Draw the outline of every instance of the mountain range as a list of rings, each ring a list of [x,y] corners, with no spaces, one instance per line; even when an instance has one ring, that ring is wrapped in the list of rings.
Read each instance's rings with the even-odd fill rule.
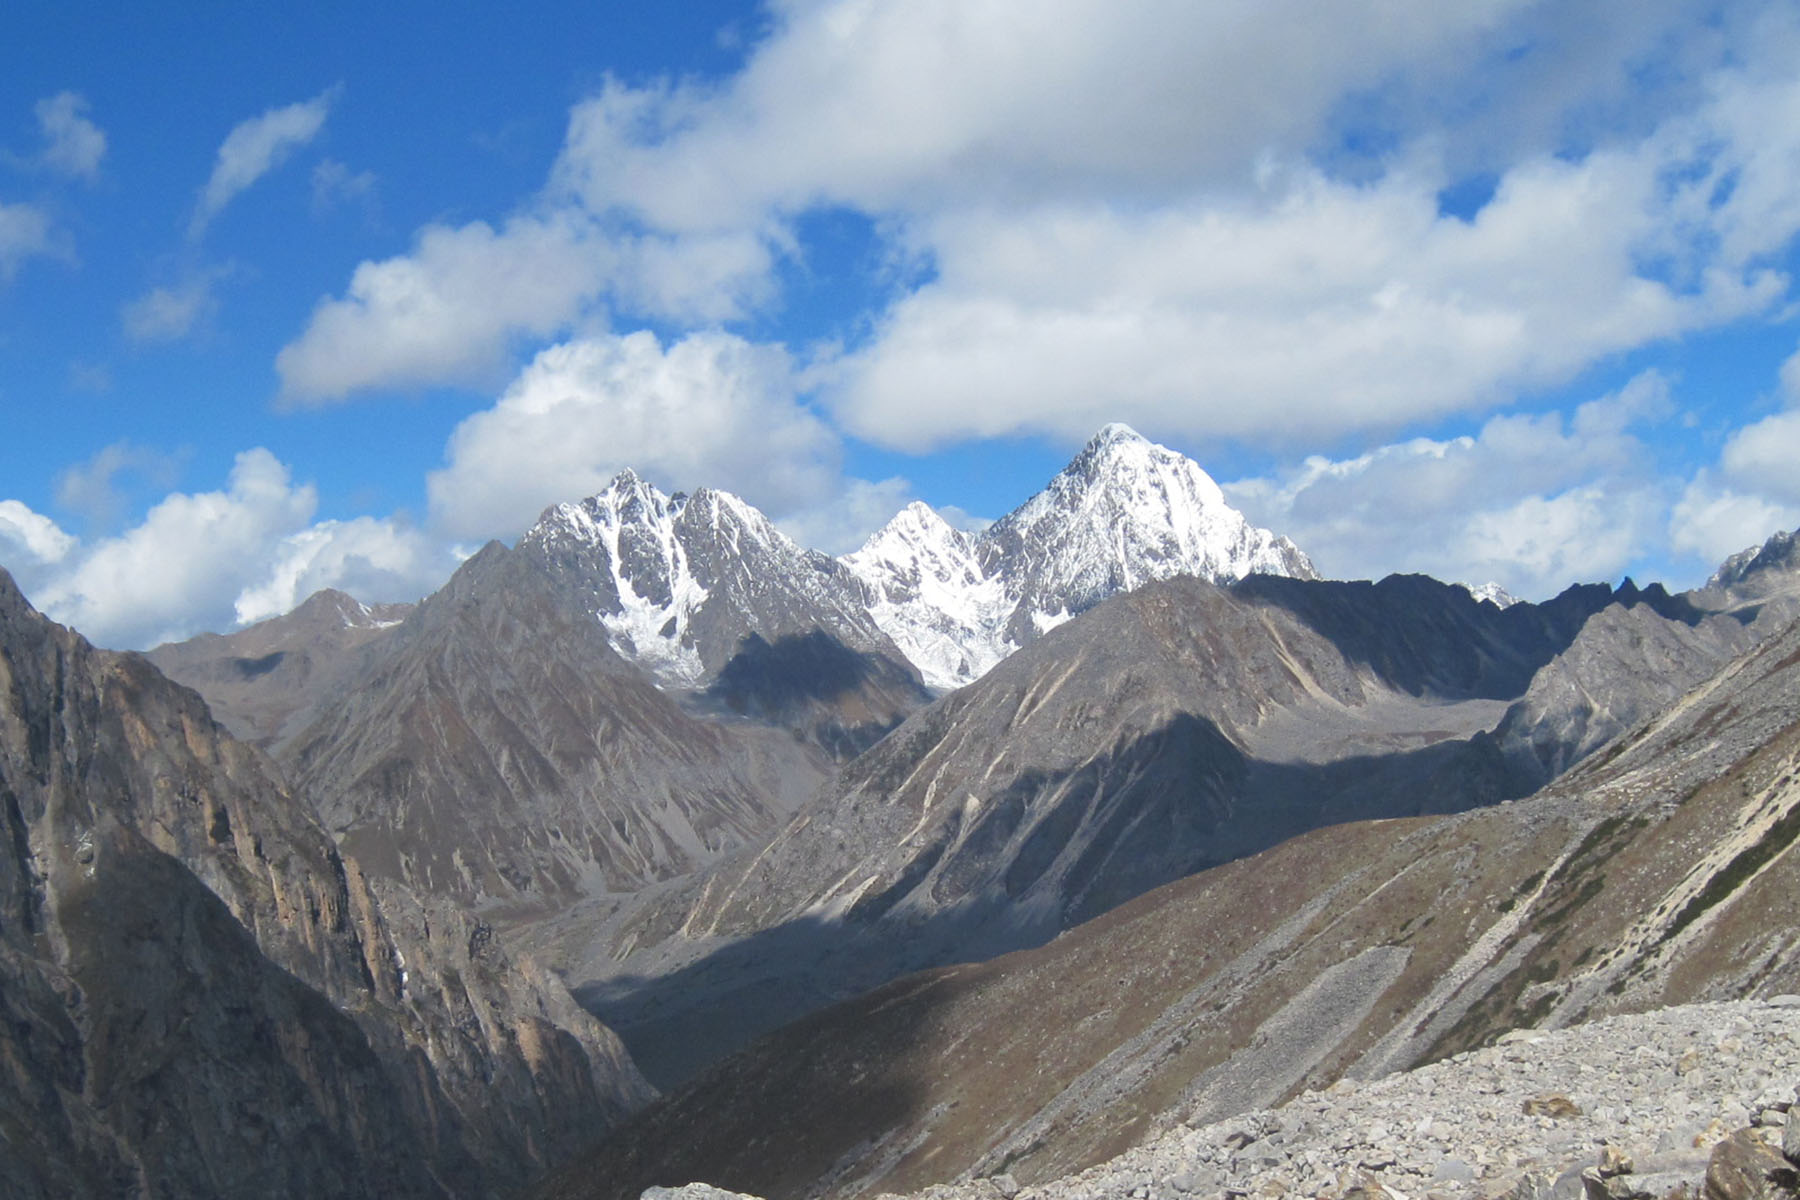
[[[998,1173],[1038,1182],[1111,1155],[1177,1120],[1210,1120],[1348,1075],[1380,1074],[1491,1041],[1511,1027],[1795,987],[1792,754],[1800,715],[1800,566],[1790,534],[1734,557],[1699,591],[1583,583],[1542,604],[1416,576],[1327,582],[1291,542],[1247,523],[1198,465],[1113,424],[1013,514],[972,533],[915,504],[841,560],[799,547],[743,499],[709,489],[667,496],[630,471],[587,499],[553,506],[512,546],[491,542],[417,605],[372,606],[329,592],[261,625],[126,656],[93,649],[0,587],[0,794],[14,852],[0,863],[9,1012],[0,1130],[24,1151],[0,1175],[22,1194],[70,1194],[133,1177],[150,1194],[495,1194],[558,1166],[543,1195],[615,1195],[701,1177],[770,1196],[847,1196]]]

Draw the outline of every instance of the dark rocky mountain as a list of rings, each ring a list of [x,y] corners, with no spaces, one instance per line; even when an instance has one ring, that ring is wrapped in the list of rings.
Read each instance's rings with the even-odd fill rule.
[[[1310,832],[1258,854],[1167,884],[1032,950],[906,977],[774,1033],[710,1068],[536,1194],[558,1198],[634,1196],[643,1185],[699,1179],[768,1197],[859,1196],[1003,1174],[1028,1188],[1106,1159],[1165,1130],[1199,1126],[1345,1079],[1364,1080],[1494,1043],[1510,1030],[1568,1027],[1581,1020],[1673,1004],[1800,992],[1800,626],[1790,626],[1739,657],[1530,798],[1453,815],[1354,823]],[[1602,615],[1624,626],[1670,620],[1643,604]],[[1733,1047],[1720,1032],[1688,1055],[1725,1062]],[[1681,1088],[1687,1061],[1665,1065],[1669,1089]],[[1597,640],[1620,646],[1616,628]]]
[[[1464,810],[1526,793],[1538,780],[1512,767],[1490,731],[1539,671],[1566,650],[1593,614],[1617,605],[1608,586],[1576,587],[1545,606],[1478,603],[1464,589],[1414,577],[1351,585],[1254,576],[1227,590],[1187,577],[1151,585],[1110,601],[1035,641],[975,683],[932,704],[859,759],[779,832],[724,859],[692,881],[650,894],[584,949],[569,932],[556,952],[584,999],[621,1032],[653,1079],[669,1085],[726,1049],[801,1012],[925,966],[987,957],[1037,943],[1169,880],[1246,855],[1323,824]],[[1650,608],[1634,587],[1620,598]]]
[[[309,806],[280,784],[265,758],[218,727],[197,695],[168,681],[142,656],[101,651],[35,613],[0,571],[0,1012],[1,1191],[14,1195],[485,1197],[520,1184],[644,1102],[650,1093],[615,1037],[577,1007],[551,975],[506,954],[487,925],[451,907],[372,882],[339,852]]]
[[[772,828],[817,785],[825,765],[785,731],[740,719],[704,719],[685,708],[614,651],[584,598],[544,569],[538,552],[492,543],[378,643],[312,708],[308,722],[276,749],[292,780],[317,803],[327,824],[370,873],[464,901],[559,907],[578,897],[635,890],[655,880],[683,874]]]
[[[204,634],[180,643],[168,643],[145,654],[164,674],[202,693],[218,720],[239,739],[269,750],[294,731],[290,723],[310,709],[330,688],[340,674],[356,661],[357,651],[396,627],[413,606],[408,604],[365,605],[340,590],[327,589],[313,595],[290,613],[260,622],[228,635]]]

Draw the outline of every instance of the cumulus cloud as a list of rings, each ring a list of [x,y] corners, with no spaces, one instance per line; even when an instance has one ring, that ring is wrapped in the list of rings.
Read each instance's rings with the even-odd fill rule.
[[[35,512],[20,501],[0,499],[0,565],[26,578],[34,574],[37,568],[62,561],[76,545],[76,539],[62,530],[50,519]]]
[[[1373,578],[1392,572],[1418,572],[1480,584],[1494,580],[1521,597],[1542,598],[1574,581],[1615,578],[1661,530],[1669,500],[1650,470],[1650,455],[1634,429],[1665,419],[1673,409],[1666,380],[1648,372],[1613,394],[1583,405],[1567,420],[1559,413],[1491,417],[1476,434],[1448,440],[1412,439],[1340,461],[1314,456],[1289,473],[1223,485],[1229,498],[1256,522],[1293,537],[1329,578]]]
[[[285,611],[320,587],[337,586],[369,600],[417,598],[441,582],[455,566],[452,554],[401,519],[313,522],[318,497],[312,485],[294,483],[288,468],[264,448],[239,453],[223,490],[170,494],[150,509],[141,522],[119,534],[84,543],[16,500],[0,501],[0,557],[38,608],[103,645],[137,649]]]
[[[783,352],[722,333],[696,333],[664,347],[653,334],[641,332],[626,336],[600,335],[559,344],[540,353],[493,406],[464,420],[449,440],[446,465],[428,480],[433,523],[457,538],[514,537],[549,504],[595,493],[622,468],[630,467],[670,491],[709,485],[735,492],[778,517],[836,493],[839,449],[836,437],[795,398],[790,363]]]
[[[458,560],[454,553],[407,522],[363,516],[346,521],[325,520],[284,537],[274,546],[262,580],[244,587],[232,605],[237,623],[248,624],[288,612],[321,588],[338,588],[366,602],[412,601],[434,589],[454,570]]]
[[[950,205],[1031,203],[1050,195],[1159,194],[1236,177],[1271,145],[1300,150],[1316,138],[1346,94],[1375,86],[1405,65],[1457,61],[1479,50],[1483,35],[1530,6],[1510,0],[1401,10],[1378,4],[1307,5],[1296,0],[1266,4],[1196,5],[1176,0],[1045,0],[1024,19],[1015,7],[990,0],[922,0],[902,6],[843,2],[781,6],[776,31],[724,87],[611,85],[576,109],[556,181],[595,211],[627,207],[661,229],[682,230],[751,227],[771,213],[839,203],[873,211],[924,213]]]
[[[50,170],[79,178],[92,179],[96,177],[107,147],[106,135],[87,116],[88,102],[77,93],[66,91],[36,102],[35,113],[45,144],[39,158],[41,165]]]
[[[1672,548],[1694,554],[1713,564],[1744,548],[1762,543],[1774,531],[1800,527],[1800,480],[1796,479],[1795,464],[1800,461],[1800,354],[1791,355],[1779,368],[1777,395],[1786,407],[1733,431],[1725,441],[1716,464],[1695,474],[1671,514],[1669,533]]]
[[[1107,206],[949,216],[929,229],[939,277],[896,302],[867,346],[828,366],[826,398],[851,433],[908,450],[1023,431],[1076,439],[1108,418],[1125,419],[1155,433],[1293,444],[1493,408],[1518,392],[1563,382],[1597,358],[1767,307],[1787,282],[1749,257],[1738,270],[1705,263],[1679,279],[1643,266],[1689,198],[1668,183],[1669,154],[1659,146],[1628,153],[1598,152],[1577,163],[1547,157],[1515,167],[1472,222],[1438,212],[1440,177],[1395,171],[1368,185],[1335,181],[1312,167],[1270,168],[1259,198],[1228,206],[1205,202],[1133,213]]]
[[[340,89],[332,87],[313,99],[272,109],[235,125],[220,146],[212,173],[202,189],[189,228],[189,237],[197,239],[227,203],[283,162],[296,150],[310,143],[320,132]]]
[[[299,406],[338,402],[355,390],[483,381],[496,374],[512,338],[523,333],[545,338],[566,326],[595,292],[613,258],[613,251],[574,220],[520,217],[497,230],[481,221],[460,227],[430,226],[422,231],[411,254],[357,266],[345,297],[324,300],[315,308],[304,334],[281,350],[276,361],[285,401]]]
[[[1742,491],[1719,479],[1711,470],[1701,470],[1687,486],[1670,514],[1669,539],[1674,550],[1694,554],[1705,562],[1717,564],[1738,551],[1763,543],[1774,531],[1800,528],[1800,503]]]
[[[861,548],[872,534],[888,522],[915,497],[910,483],[903,478],[893,477],[880,481],[847,479],[839,492],[828,500],[790,514],[777,523],[783,532],[800,545],[834,555],[846,554]],[[968,518],[959,509],[944,516],[954,526]]]

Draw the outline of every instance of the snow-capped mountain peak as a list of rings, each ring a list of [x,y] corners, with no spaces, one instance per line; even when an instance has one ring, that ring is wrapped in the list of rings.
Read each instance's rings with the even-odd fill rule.
[[[840,560],[868,588],[870,616],[919,669],[928,686],[951,689],[980,676],[1016,647],[998,638],[1007,606],[1003,581],[984,572],[975,538],[950,526],[933,508],[915,500],[855,552]]]
[[[1014,649],[1108,597],[1152,581],[1186,573],[1222,583],[1256,572],[1316,578],[1308,558],[1286,539],[1255,527],[1227,503],[1219,486],[1197,463],[1142,436],[1125,424],[1113,423],[1101,429],[1043,490],[977,536],[961,535],[923,504],[910,504],[860,550],[842,560],[870,586],[876,623],[907,652],[934,686],[959,686],[977,677]]]
[[[753,506],[731,493],[709,488],[667,496],[631,471],[623,471],[598,493],[580,502],[553,506],[521,540],[520,549],[539,557],[549,571],[583,598],[620,654],[644,668],[663,686],[688,689],[707,685],[753,634],[770,643],[783,636],[822,630],[850,649],[894,655],[894,647],[868,614],[863,587],[838,561],[796,545]]]

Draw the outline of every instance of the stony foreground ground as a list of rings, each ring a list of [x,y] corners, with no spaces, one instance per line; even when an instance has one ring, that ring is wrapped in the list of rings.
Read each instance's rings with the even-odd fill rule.
[[[1544,1200],[1551,1198],[1794,1194],[1767,1178],[1733,1186],[1720,1177],[1727,1157],[1783,1166],[1779,1151],[1800,1076],[1800,996],[1772,1000],[1682,1006],[1550,1032],[1517,1031],[1494,1046],[1370,1082],[1344,1080],[1281,1106],[1198,1127],[1176,1126],[1147,1144],[1094,1168],[1041,1186],[1023,1187],[1006,1175],[927,1189],[921,1200],[1183,1200],[1189,1197],[1337,1197]],[[682,1189],[683,1200],[723,1195],[710,1188]],[[646,1200],[665,1200],[670,1194],[653,1188]]]

